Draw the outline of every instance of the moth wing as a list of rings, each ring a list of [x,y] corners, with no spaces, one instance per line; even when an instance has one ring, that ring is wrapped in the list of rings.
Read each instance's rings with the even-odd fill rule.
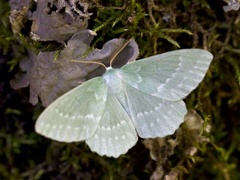
[[[86,142],[92,151],[94,151],[101,155],[105,155],[109,157],[114,157],[116,158],[122,154],[125,154],[130,148],[136,144],[138,137],[135,129],[129,116],[120,103],[113,93],[108,93],[107,98],[105,109],[101,119],[98,127],[93,137],[86,140]]]
[[[185,115],[187,111],[185,104],[182,100],[176,101],[168,101],[148,94],[144,92],[140,91],[129,85],[126,85],[125,91],[129,108],[129,112],[134,125],[137,131],[139,136],[143,138],[148,138],[163,137],[174,133],[175,131],[183,121]]]
[[[154,56],[124,65],[121,69],[121,78],[127,83],[139,90],[148,94],[167,100],[172,101],[176,101],[182,99],[188,95],[192,90],[194,90],[203,79],[210,64],[212,60],[213,56],[210,52],[204,50],[198,49],[183,49],[169,52]]]
[[[55,140],[65,142],[82,141],[89,138],[93,135],[97,128],[105,107],[107,91],[106,85],[101,77],[97,77],[90,80],[71,90],[57,99],[51,104],[47,107],[39,117],[35,125],[36,132],[42,135]]]

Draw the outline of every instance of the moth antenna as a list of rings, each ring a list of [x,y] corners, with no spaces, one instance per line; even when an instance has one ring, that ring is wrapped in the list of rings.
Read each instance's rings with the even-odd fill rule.
[[[131,38],[125,42],[121,47],[120,45],[120,48],[116,54],[114,54],[114,55],[110,61],[110,65],[112,68],[112,64],[118,54],[126,47],[133,38]]]
[[[68,61],[81,63],[90,64],[95,64],[103,66],[106,70],[107,68],[103,63],[95,61],[90,61],[76,60],[70,60]]]

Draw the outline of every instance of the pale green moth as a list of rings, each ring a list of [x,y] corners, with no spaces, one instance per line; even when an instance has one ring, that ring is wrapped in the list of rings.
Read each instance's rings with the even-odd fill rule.
[[[100,155],[105,155],[109,157],[117,157],[127,152],[131,147],[135,145],[138,139],[138,135],[142,138],[148,138],[163,137],[174,133],[174,132],[183,121],[187,110],[182,99],[186,97],[191,91],[195,89],[202,80],[213,58],[212,54],[206,50],[196,49],[184,49],[169,52],[128,63],[120,68],[112,68],[112,61],[102,77],[96,77],[87,81],[58,98],[51,105],[47,107],[39,117],[35,126],[36,132],[42,135],[55,140],[63,142],[67,142],[86,141],[91,150],[96,152]]]

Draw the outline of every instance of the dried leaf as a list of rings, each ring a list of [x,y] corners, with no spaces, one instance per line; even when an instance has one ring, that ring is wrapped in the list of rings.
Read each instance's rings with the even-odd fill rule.
[[[227,12],[232,10],[237,11],[239,10],[240,6],[240,1],[238,0],[228,0],[228,5],[227,6],[223,6],[224,11]]]
[[[196,144],[203,144],[209,142],[209,139],[205,137],[202,135],[203,127],[203,121],[200,115],[194,110],[190,110],[185,116],[184,122],[180,129],[178,129],[176,133],[177,139],[177,140],[182,147],[184,151],[185,155],[189,156],[193,156],[197,153],[197,149]],[[209,126],[206,127],[209,128]]]
[[[154,139],[144,140],[144,144],[150,151],[150,155],[152,159],[157,161],[157,166],[150,179],[152,180],[161,179],[170,179],[168,180],[176,179],[182,174],[187,173],[187,169],[190,167],[185,167],[181,164],[184,164],[184,161],[188,161],[189,157],[195,158],[194,157],[198,151],[196,145],[198,145],[209,143],[209,139],[205,137],[201,134],[203,129],[203,121],[200,115],[194,110],[191,110],[185,115],[184,122],[176,132],[175,135],[175,139],[173,136],[169,136],[162,138],[158,138]],[[176,148],[178,152],[182,152],[182,157],[180,162],[174,167],[169,168],[169,157],[174,154]]]
[[[29,7],[27,6],[25,6],[19,10],[12,10],[10,15],[9,18],[11,25],[13,33],[16,35],[22,32],[21,31],[21,30],[24,26],[25,21],[26,23],[28,9]]]
[[[29,7],[31,2],[31,0],[9,0],[9,5],[11,8],[11,10],[17,10],[18,11],[24,8],[25,7]]]
[[[55,0],[37,0],[37,8],[32,17],[33,22],[32,26],[32,30],[31,34],[33,39],[41,41],[56,41],[62,43],[67,40],[73,35],[81,30],[86,29],[88,24],[88,21],[90,14],[87,12],[88,4],[79,0],[72,0],[68,1],[60,0],[59,1]],[[80,10],[81,7],[84,10]]]
[[[32,54],[33,53],[29,54],[29,57],[25,57],[25,58],[21,60],[19,65],[21,70],[22,70],[23,73],[19,73],[15,75],[15,79],[11,80],[10,83],[12,88],[15,89],[23,88],[28,86],[29,84],[29,78],[30,70],[32,67],[31,55],[34,55]]]

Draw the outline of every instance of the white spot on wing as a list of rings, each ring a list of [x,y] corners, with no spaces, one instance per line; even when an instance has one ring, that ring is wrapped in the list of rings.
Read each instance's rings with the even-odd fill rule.
[[[70,119],[75,120],[76,118],[76,116],[71,116]]]
[[[165,89],[166,85],[167,84],[162,84],[157,87],[158,92],[160,92]],[[153,93],[153,95],[154,95],[154,94]]]
[[[144,115],[148,115],[149,113],[150,112],[144,111]]]
[[[95,116],[92,114],[87,114],[85,117],[85,118],[90,119],[95,119]]]
[[[167,83],[165,84],[169,83],[172,78],[167,78],[165,82]]]
[[[122,119],[120,123],[122,124],[125,124],[125,121],[123,120]]]
[[[137,115],[137,118],[141,118],[143,115],[142,111],[141,113],[140,111]]]
[[[182,88],[183,86],[183,84],[181,83],[177,85],[178,87]]]

